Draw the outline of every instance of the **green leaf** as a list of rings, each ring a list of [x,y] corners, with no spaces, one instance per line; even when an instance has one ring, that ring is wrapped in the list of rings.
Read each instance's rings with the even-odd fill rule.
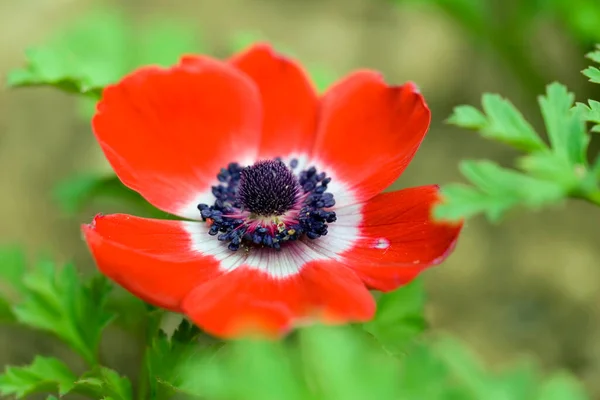
[[[132,400],[133,398],[131,383],[128,378],[120,376],[116,371],[104,367],[100,369],[100,374],[102,381],[102,385],[105,395],[115,400]]]
[[[281,399],[298,400],[308,400],[313,398],[299,379],[298,374],[291,363],[285,348],[281,342],[274,342],[255,340],[237,342],[232,345],[227,365],[227,372],[236,384],[228,387],[223,387],[224,393],[235,398],[251,400],[277,400]],[[227,383],[227,376],[223,376],[223,380]]]
[[[377,301],[377,313],[373,320],[362,325],[366,331],[370,333],[389,351],[395,354],[403,352],[409,342],[425,329],[424,309],[425,297],[423,283],[421,279],[417,279],[409,284],[399,288],[392,292],[382,294]]]
[[[61,361],[57,359],[38,356],[34,359],[33,364],[23,367],[7,367],[4,374],[0,376],[0,394],[5,395],[13,395],[18,398],[22,398],[33,393],[56,392],[61,396],[71,391],[75,385],[76,377],[66,365]]]
[[[23,290],[23,275],[25,274],[26,264],[25,256],[23,250],[18,246],[5,246],[0,246],[0,288],[4,288],[3,284],[6,284],[8,289],[12,289],[19,292]]]
[[[216,356],[206,353],[178,371],[180,379],[179,389],[182,393],[208,399],[246,400],[295,399],[317,400],[328,399],[360,400],[367,399],[387,400],[410,399],[453,400],[515,400],[547,399],[586,400],[578,385],[571,377],[553,378],[542,384],[538,377],[538,369],[528,363],[521,363],[499,373],[489,371],[461,342],[448,338],[430,338],[426,341],[414,342],[398,357],[393,357],[374,344],[363,331],[349,327],[328,327],[316,325],[298,329],[298,335],[286,341],[241,340],[228,343],[225,352]],[[152,399],[168,397],[149,397]]]
[[[448,369],[450,373],[464,385],[474,394],[476,398],[487,398],[486,394],[489,387],[489,379],[479,362],[470,351],[466,349],[458,342],[449,338],[444,338],[436,342],[434,350]]]
[[[598,45],[596,45],[597,50],[589,53],[585,56],[595,62],[600,64],[600,44]],[[600,12],[600,7],[599,10]]]
[[[587,77],[588,77],[590,82],[595,83],[600,83],[600,69],[595,67],[589,67],[585,69],[581,72]]]
[[[589,67],[582,71],[585,76],[588,77],[591,82],[596,83],[600,83],[600,69],[593,67]],[[600,63],[600,45],[598,45],[596,51],[588,53],[586,57],[597,63]]]
[[[128,56],[131,52],[131,48],[128,42],[127,23],[123,20],[123,16],[113,11],[99,10],[79,21],[61,34],[51,39],[45,47],[31,49],[26,52],[27,60],[27,68],[11,72],[8,77],[8,86],[52,85],[68,92],[86,94],[94,98],[99,98],[102,88],[108,84],[116,81],[128,71]]]
[[[527,151],[531,151],[544,149],[546,146],[539,136],[518,110],[508,101],[495,94],[484,94],[482,98],[483,109],[485,114],[470,106],[462,106],[456,107],[447,122],[461,127],[480,130],[483,137],[505,143],[509,144],[519,149]]]
[[[480,111],[474,107],[466,105],[462,105],[454,108],[453,113],[447,121],[447,123],[466,128],[471,129],[482,129],[488,125],[488,121],[485,115]]]
[[[581,170],[585,171],[583,167],[571,164],[568,160],[554,152],[545,151],[533,153],[522,157],[517,160],[517,166],[524,171],[528,172],[530,176],[544,180],[557,183],[567,192],[574,190],[579,186],[581,179]]]
[[[121,14],[112,9],[98,9],[81,19],[41,47],[30,49],[26,52],[27,67],[10,72],[7,85],[14,86],[51,85],[68,92],[86,94],[95,101],[99,98],[102,90],[106,85],[116,82],[133,69],[145,64],[171,65],[176,62],[181,54],[200,50],[196,41],[193,25],[174,21],[155,21],[139,31]],[[82,109],[87,115],[91,110],[88,102]]]
[[[558,83],[548,84],[546,95],[539,98],[540,105],[546,128],[553,152],[568,161],[573,165],[586,165],[586,152],[589,141],[589,137],[585,130],[585,126],[578,111],[572,109],[574,102],[574,95],[568,92],[566,87]]]
[[[520,400],[529,400],[535,397],[537,391],[538,381],[538,372],[531,363],[522,362],[521,364],[515,365],[509,370],[496,375],[490,379],[488,393],[491,393],[491,398],[499,400],[509,399]]]
[[[547,86],[546,94],[538,99],[551,147],[545,145],[513,105],[496,95],[483,95],[483,107],[487,117],[486,121],[478,111],[468,106],[457,107],[449,122],[472,129],[479,129],[482,135],[509,143],[530,153],[518,159],[517,164],[527,175],[502,168],[490,162],[462,162],[460,166],[463,173],[475,186],[449,185],[442,189],[445,201],[436,207],[434,214],[437,218],[454,220],[483,213],[492,221],[497,221],[507,211],[515,206],[522,205],[535,209],[547,204],[555,203],[567,197],[581,198],[600,205],[600,185],[598,181],[598,160],[590,170],[587,155],[590,138],[585,125],[586,121],[597,124],[591,129],[600,131],[600,102],[590,101],[589,106],[579,102],[574,108],[575,96],[561,83],[553,83]],[[600,61],[600,46],[598,51],[588,55],[593,61]]]
[[[509,169],[505,169],[490,161],[463,161],[460,165],[461,172],[475,187],[458,184],[447,185],[442,188],[443,202],[434,209],[435,218],[453,220],[475,215],[479,213],[484,213],[490,221],[497,221],[510,209],[518,205],[525,206],[532,209],[537,209],[545,205],[554,204],[562,200],[566,195],[565,189],[555,182],[545,181],[528,176]]]
[[[600,101],[589,100],[588,102],[589,106],[583,103],[577,103],[576,107],[580,114],[581,118],[588,122],[595,124],[591,130],[594,132],[600,132]]]
[[[305,364],[304,369],[309,376],[310,382],[314,382],[315,391],[320,394],[320,398],[329,399],[361,400],[370,398],[384,400],[399,399],[399,388],[397,382],[399,374],[399,367],[395,359],[368,343],[358,330],[354,331],[345,327],[337,328],[327,328],[319,326],[315,326],[301,331],[302,355]]]
[[[589,398],[585,393],[580,382],[579,382],[571,376],[564,373],[560,373],[551,377],[544,382],[540,389],[536,400],[588,400]]]
[[[148,304],[144,302],[130,293],[124,290],[118,290],[111,294],[108,299],[106,305],[106,309],[117,315],[112,324],[137,337],[143,336],[152,314],[148,314]]]
[[[447,337],[434,343],[434,350],[446,366],[451,376],[471,393],[475,399],[485,398],[491,400],[527,400],[532,399],[535,395],[537,383],[537,373],[531,364],[523,364],[498,374],[491,374],[485,370],[473,354],[460,343]]]
[[[65,213],[72,215],[80,211],[89,203],[94,200],[107,199],[116,200],[122,205],[134,207],[137,214],[146,217],[163,219],[167,218],[174,219],[178,218],[157,209],[147,202],[141,195],[125,186],[116,176],[112,175],[107,176],[94,174],[89,174],[85,175],[80,175],[69,178],[61,182],[55,187],[53,195],[55,199]]]
[[[17,298],[23,292],[23,276],[25,272],[26,263],[24,254],[21,248],[17,246],[0,246],[0,323],[11,323],[15,321],[15,317],[12,311],[12,306],[11,302],[13,298]]]
[[[105,367],[95,367],[92,371],[88,372],[75,382],[74,392],[88,397],[97,398],[119,400],[132,400],[133,398],[131,383],[127,377],[122,377],[115,371]]]
[[[397,398],[402,399],[433,399],[478,400],[469,395],[469,391],[458,385],[453,381],[447,367],[440,358],[434,351],[430,343],[420,343],[411,347],[401,359],[398,379],[401,395]]]
[[[198,337],[202,333],[198,327],[194,324],[191,323],[186,319],[184,317],[177,328],[173,333],[171,337],[171,344],[189,344],[197,341]]]
[[[51,332],[64,341],[76,351],[91,365],[97,364],[97,351],[102,331],[114,316],[105,310],[105,303],[111,286],[105,278],[101,276],[96,277],[86,284],[82,284],[73,265],[67,265],[58,272],[53,262],[43,261],[36,266],[35,270],[25,276],[24,283],[26,290],[24,301],[13,308],[14,314],[19,322],[35,328]]]
[[[146,368],[148,376],[150,395],[150,399],[165,399],[169,398],[178,391],[184,390],[182,387],[184,383],[182,379],[182,372],[189,368],[190,364],[195,365],[203,355],[197,342],[201,332],[196,326],[183,319],[178,327],[169,339],[163,331],[159,330],[157,335],[153,338],[151,345],[146,352]]]

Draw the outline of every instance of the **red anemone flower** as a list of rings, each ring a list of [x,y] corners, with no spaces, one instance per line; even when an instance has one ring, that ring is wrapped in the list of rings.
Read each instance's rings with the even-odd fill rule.
[[[350,74],[329,88],[323,96],[318,95],[301,66],[261,43],[224,62],[202,56],[185,56],[173,68],[143,67],[105,89],[92,124],[102,150],[121,181],[159,209],[188,220],[151,220],[123,214],[97,215],[92,223],[82,228],[99,270],[133,294],[156,306],[185,314],[208,333],[228,338],[256,332],[276,337],[285,333],[295,325],[316,320],[330,324],[371,319],[376,305],[368,289],[390,291],[408,282],[426,268],[440,263],[453,249],[462,225],[433,222],[429,213],[439,198],[437,185],[380,193],[400,176],[421,144],[430,123],[430,112],[414,83],[389,87],[378,73],[365,70]]]

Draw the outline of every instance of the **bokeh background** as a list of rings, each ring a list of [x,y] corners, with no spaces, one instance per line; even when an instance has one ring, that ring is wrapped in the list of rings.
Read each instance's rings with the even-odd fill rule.
[[[600,91],[579,73],[589,62],[583,57],[600,39],[600,3],[596,0],[420,0],[128,0],[101,3],[95,0],[0,0],[0,77],[25,63],[24,49],[47,42],[73,24],[84,22],[101,7],[109,15],[123,15],[131,35],[143,37],[149,24],[162,23],[185,31],[186,43],[162,42],[165,48],[204,52],[223,57],[257,38],[267,39],[311,67],[323,85],[356,68],[368,67],[382,71],[390,83],[417,82],[434,113],[430,132],[415,159],[394,188],[461,180],[456,164],[463,158],[491,158],[507,166],[515,154],[510,148],[485,141],[473,134],[444,124],[453,107],[462,103],[478,105],[482,92],[495,92],[511,99],[536,127],[542,126],[536,100],[546,84],[558,80],[568,85],[580,101],[600,98]],[[584,203],[571,202],[561,207],[534,213],[517,213],[494,227],[481,218],[469,221],[454,254],[445,264],[426,273],[429,319],[433,328],[456,334],[493,367],[528,356],[537,359],[547,369],[567,368],[583,379],[596,398],[600,398],[600,252],[598,239],[600,211]],[[56,183],[78,173],[110,171],[89,128],[89,104],[51,88],[7,89],[0,90],[0,242],[22,244],[32,256],[43,251],[62,261],[74,260],[80,269],[90,271],[93,267],[79,232],[79,224],[87,222],[99,211],[122,211],[118,203],[94,202],[75,215],[67,215],[54,199]],[[16,327],[0,327],[0,364],[28,362],[34,353],[66,353],[56,342]],[[108,362],[126,373],[136,366],[140,356],[120,331],[111,330],[103,347]],[[142,52],[135,46],[128,46],[130,53]],[[598,151],[597,140],[591,148]]]

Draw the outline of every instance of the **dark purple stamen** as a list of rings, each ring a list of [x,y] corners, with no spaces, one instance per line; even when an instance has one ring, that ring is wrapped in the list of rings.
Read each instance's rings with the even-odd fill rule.
[[[298,200],[301,190],[301,188],[297,178],[283,162],[278,160],[268,160],[266,161],[260,161],[251,166],[244,169],[241,172],[237,193],[237,198],[243,209],[249,211],[253,214],[263,216],[282,215],[294,207]]]
[[[297,177],[280,159],[261,161],[245,169],[236,163],[232,163],[218,173],[217,178],[220,184],[211,188],[216,200],[212,206],[205,204],[197,205],[203,220],[211,219],[211,224],[208,233],[221,241],[229,242],[228,248],[234,252],[242,246],[249,247],[267,247],[279,250],[284,242],[297,240],[304,236],[314,239],[327,234],[328,224],[336,220],[335,212],[325,210],[334,206],[335,202],[333,195],[327,192],[327,185],[332,181],[324,172],[318,173],[315,167],[300,172]],[[283,216],[285,222],[278,225],[261,226],[251,225],[256,216],[265,218]],[[298,161],[294,159],[289,163],[292,169],[297,167]]]

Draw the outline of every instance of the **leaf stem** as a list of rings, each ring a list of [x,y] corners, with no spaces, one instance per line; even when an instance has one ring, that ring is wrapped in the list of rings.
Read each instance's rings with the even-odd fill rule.
[[[142,358],[141,365],[138,378],[137,391],[137,400],[143,400],[147,399],[148,392],[149,386],[149,371],[147,367],[147,356],[146,358],[147,349],[145,349],[144,354]]]
[[[146,318],[142,343],[143,343],[141,364],[139,370],[137,389],[137,400],[147,400],[150,389],[150,374],[151,372],[148,367],[148,359],[147,357],[149,349],[152,344],[152,340],[159,329],[164,313],[164,311],[155,309],[149,305]]]

